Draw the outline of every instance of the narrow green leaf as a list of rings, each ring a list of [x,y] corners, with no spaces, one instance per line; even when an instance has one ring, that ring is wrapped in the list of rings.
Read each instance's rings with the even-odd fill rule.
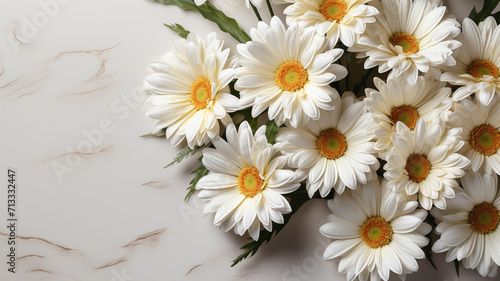
[[[139,136],[142,137],[164,137],[165,135],[166,129],[163,129],[157,132],[153,132]]]
[[[299,209],[302,205],[310,199],[306,191],[305,185],[301,185],[298,190],[290,194],[291,199],[290,204],[292,209],[291,213],[284,215],[284,224],[279,224],[273,223],[273,231],[269,232],[265,229],[260,232],[259,239],[256,241],[251,241],[240,248],[245,251],[241,254],[233,260],[231,267],[233,267],[244,259],[248,258],[254,255],[263,244],[268,242],[275,236],[286,226],[290,219]]]
[[[253,133],[254,133],[257,131],[258,127],[258,119],[260,115],[254,118],[251,113],[252,109],[250,108],[246,108],[248,109],[240,110],[238,111],[233,113],[232,116],[237,115],[235,114],[240,114],[244,116],[244,120],[248,122],[251,128]]]
[[[491,16],[493,11],[497,6],[500,2],[500,0],[484,0],[484,3],[482,8],[478,13],[475,7],[474,6],[470,13],[468,18],[470,18],[477,24],[478,24],[482,21],[483,21],[489,16]],[[495,18],[499,17],[498,13],[495,13]]]
[[[428,260],[435,270],[438,270],[433,260],[432,253],[432,244],[434,243],[431,243],[431,233],[434,231],[430,231],[426,236],[429,240],[429,244],[421,249],[424,251],[427,260]],[[425,220],[425,222],[429,224],[432,228],[432,230],[434,230],[436,226],[436,224],[435,220],[432,216],[431,214],[428,214]]]
[[[368,70],[362,75],[360,83],[355,85],[353,92],[355,93],[356,97],[359,97],[363,95],[364,94],[364,90],[360,95],[359,91],[365,88],[366,88],[367,82],[367,81],[375,70],[375,67]]]
[[[174,164],[181,163],[184,159],[189,157],[195,154],[200,148],[201,147],[196,146],[192,149],[188,146],[186,146],[178,152],[177,156],[174,158],[175,159],[163,168],[167,168],[173,166]]]
[[[190,182],[188,188],[187,187],[188,192],[185,197],[185,201],[189,198],[191,194],[195,192],[196,188],[195,190],[197,184],[201,178],[208,174],[209,170],[201,163],[202,161],[202,157],[201,157],[197,160],[199,160],[201,164],[190,173],[195,175],[191,181]]]
[[[455,269],[456,271],[457,277],[459,277],[459,272],[460,262],[458,260],[454,260]]]
[[[198,7],[192,0],[153,0],[163,4],[171,5],[175,5],[182,9],[198,11],[203,17],[217,24],[221,30],[232,35],[235,39],[241,43],[244,43],[251,40],[247,33],[244,32],[239,26],[235,19],[231,18],[227,16],[221,11],[216,8],[211,4],[208,1]]]
[[[173,24],[163,24],[167,27],[178,34],[180,36],[183,38],[186,38],[190,32],[186,30],[183,26],[177,23]]]
[[[240,97],[240,93],[235,88],[235,84],[236,80],[234,80],[229,83],[230,93],[234,96],[238,97],[238,98]]]
[[[496,21],[497,23],[497,25],[500,21],[500,11],[494,14],[492,14],[492,15]]]
[[[280,128],[275,122],[271,120],[266,125],[266,137],[268,141],[270,144],[274,144],[276,135],[278,132]]]

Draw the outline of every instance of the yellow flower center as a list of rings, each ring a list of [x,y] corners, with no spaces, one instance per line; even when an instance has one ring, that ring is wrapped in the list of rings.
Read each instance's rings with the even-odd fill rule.
[[[488,234],[493,232],[497,229],[500,217],[499,210],[495,208],[492,204],[486,203],[482,203],[475,206],[473,210],[469,214],[469,222],[474,231],[481,234]]]
[[[490,156],[494,154],[499,150],[500,146],[500,133],[493,127],[489,125],[482,125],[473,129],[470,135],[470,143],[473,148],[480,153],[487,156]]]
[[[415,108],[411,106],[403,105],[404,106],[400,106],[392,108],[391,113],[389,117],[391,121],[395,124],[399,121],[403,122],[410,130],[414,130],[417,121],[419,117],[420,117],[418,112]]]
[[[395,46],[397,45],[402,47],[404,53],[407,54],[413,54],[418,52],[419,50],[419,44],[416,38],[413,36],[406,33],[398,33],[393,36],[389,40],[392,45]]]
[[[488,75],[498,79],[499,75],[499,71],[498,67],[491,62],[487,60],[477,60],[479,61],[474,61],[469,67],[469,74],[478,79],[483,78],[483,76]]]
[[[328,0],[324,2],[323,3],[320,8],[320,11],[327,20],[332,21],[338,21],[342,20],[345,15],[346,15],[348,6],[346,2],[341,0]]]
[[[238,186],[241,193],[247,197],[253,197],[262,191],[262,188],[264,184],[264,180],[261,177],[259,172],[256,168],[252,167],[246,167],[241,170],[238,176]]]
[[[322,132],[318,138],[317,142],[317,146],[319,151],[322,156],[331,159],[336,159],[342,157],[347,149],[347,144],[345,136],[335,129],[329,129]]]
[[[391,226],[384,218],[377,216],[378,217],[373,217],[367,220],[362,227],[360,232],[362,240],[366,243],[365,244],[372,248],[378,248],[386,245],[390,243],[393,235],[393,230]]]
[[[211,99],[212,94],[211,87],[211,82],[208,80],[204,78],[199,78],[194,82],[191,87],[190,97],[193,105],[198,110],[206,108]]]
[[[292,92],[302,89],[308,80],[308,74],[301,63],[290,61],[292,62],[287,62],[281,65],[278,70],[276,74],[276,82],[281,89]]]
[[[405,168],[409,176],[410,180],[411,180],[418,183],[426,179],[426,178],[429,174],[431,169],[431,165],[429,161],[424,156],[417,154],[413,154],[408,157]]]

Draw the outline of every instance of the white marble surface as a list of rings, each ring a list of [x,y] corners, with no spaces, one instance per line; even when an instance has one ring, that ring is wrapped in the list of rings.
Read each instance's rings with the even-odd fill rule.
[[[25,0],[11,1],[1,0],[0,5],[0,174],[0,221],[0,280],[108,281],[231,280],[346,280],[336,270],[337,262],[319,260],[326,241],[317,230],[326,220],[328,210],[324,201],[312,201],[305,205],[278,238],[262,248],[257,255],[232,268],[229,263],[240,253],[239,247],[248,239],[221,232],[212,225],[211,217],[203,217],[200,204],[196,199],[183,203],[185,190],[190,179],[188,174],[196,165],[196,156],[170,169],[162,169],[178,151],[161,138],[142,138],[138,136],[153,130],[153,122],[145,117],[140,88],[149,64],[169,49],[177,35],[164,27],[163,23],[179,23],[198,35],[217,30],[216,24],[208,23],[197,14],[143,0]],[[7,170],[10,166],[17,171],[16,226],[16,274],[7,272],[8,237],[7,222]],[[437,272],[424,260],[419,262],[421,270],[406,280],[482,280],[476,272],[463,269],[458,279],[451,264],[446,264],[442,255],[436,255]],[[254,15],[243,7],[241,0],[227,0],[224,9],[229,15],[239,18],[244,29],[248,31],[256,22]],[[460,19],[467,15],[475,1],[455,0],[452,10]],[[217,32],[233,48],[237,43],[227,35]],[[270,19],[263,8],[264,20]]]

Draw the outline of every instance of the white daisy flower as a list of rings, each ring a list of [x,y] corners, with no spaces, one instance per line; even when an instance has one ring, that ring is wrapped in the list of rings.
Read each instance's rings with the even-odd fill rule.
[[[371,3],[381,12],[376,17],[376,22],[368,26],[365,33],[361,35],[357,43],[349,51],[359,52],[358,58],[368,57],[364,65],[366,69],[372,68],[378,65],[378,70],[381,74],[390,70],[389,78],[395,78],[401,75],[412,85],[416,83],[419,70],[423,73],[430,72],[437,80],[441,73],[438,67],[456,65],[451,51],[460,46],[459,42],[451,39],[460,34],[459,23],[446,12],[446,7],[438,6],[434,3],[426,0],[382,0]]]
[[[328,39],[329,45],[332,49],[340,39],[344,45],[351,47],[358,39],[360,34],[365,31],[367,23],[371,23],[375,21],[374,16],[378,14],[378,10],[374,6],[364,5],[371,0],[298,0],[284,10],[288,25],[296,23],[303,28],[314,27],[319,35],[325,35]]]
[[[460,152],[470,160],[470,167],[474,172],[481,171],[489,174],[493,173],[500,174],[500,104],[500,98],[496,97],[486,106],[484,105],[475,98],[473,100],[465,99],[455,106],[455,111],[449,115],[449,122],[452,127],[462,127],[462,132],[461,136],[465,143]]]
[[[319,109],[333,110],[333,101],[339,97],[338,91],[328,85],[332,82],[340,80],[347,75],[347,71],[343,66],[333,63],[341,56],[343,51],[339,49],[327,51],[327,43],[324,37],[317,35],[313,29],[301,30],[297,24],[291,25],[287,30],[279,18],[273,17],[269,26],[263,22],[259,22],[257,28],[251,30],[252,41],[238,45],[238,50],[241,56],[240,61],[241,66],[238,70],[236,87],[240,92],[240,104],[243,108],[252,106],[252,116],[256,117],[268,108],[268,118],[281,126],[286,120],[294,127],[303,126],[311,119],[315,120],[319,119]]]
[[[500,217],[500,194],[498,193],[497,176],[483,175],[476,173],[468,172],[461,180],[464,189],[457,191],[455,198],[449,200],[447,208],[443,210],[432,209],[431,214],[441,221],[436,228],[436,232],[442,236],[434,243],[432,250],[437,253],[447,252],[445,261],[461,260],[464,267],[477,270],[484,277],[495,277],[500,263],[500,232],[498,228]]]
[[[320,227],[320,232],[327,237],[336,240],[326,248],[323,259],[331,259],[341,257],[338,269],[340,273],[347,273],[347,280],[352,281],[358,278],[363,281],[370,280],[388,280],[391,272],[398,274],[404,281],[405,275],[418,270],[418,264],[416,260],[426,258],[422,248],[430,241],[424,236],[431,231],[431,226],[422,221],[428,216],[425,210],[417,209],[418,203],[414,200],[417,196],[398,198],[398,195],[386,187],[386,181],[382,180],[382,187],[376,179],[365,185],[360,185],[356,190],[348,190],[340,195],[336,195],[333,200],[328,200],[328,205],[333,213],[328,216],[329,222]]]
[[[290,203],[281,195],[295,191],[300,185],[293,171],[284,168],[287,159],[283,156],[276,156],[277,151],[272,145],[268,143],[265,135],[266,127],[264,126],[258,129],[254,136],[248,122],[244,121],[237,130],[233,123],[228,126],[226,132],[227,142],[221,138],[213,141],[214,148],[204,148],[202,160],[203,164],[210,172],[198,182],[196,189],[200,190],[199,198],[209,201],[204,208],[204,214],[215,213],[214,225],[226,231],[234,228],[234,232],[239,235],[243,235],[247,230],[254,240],[258,240],[261,225],[268,231],[272,231],[272,223],[284,223],[283,215],[291,212]]]
[[[357,101],[352,92],[345,92],[340,100],[335,100],[335,108],[330,111],[322,111],[319,120],[311,120],[306,127],[290,128],[282,128],[276,138],[276,145],[288,159],[288,164],[294,168],[298,168],[297,172],[307,176],[306,186],[309,196],[313,197],[314,193],[319,190],[320,195],[325,198],[333,187],[338,194],[344,192],[345,186],[354,190],[359,183],[364,184],[370,180],[379,166],[379,162],[374,155],[376,151],[372,140],[374,136],[373,131],[375,124],[370,115],[366,110],[362,101]]]
[[[388,186],[397,192],[403,192],[409,195],[419,193],[419,202],[423,208],[429,210],[433,204],[440,209],[446,208],[445,198],[451,198],[455,197],[454,188],[458,187],[457,178],[464,176],[464,168],[469,164],[469,160],[456,152],[460,149],[464,142],[460,139],[461,128],[446,129],[444,118],[441,116],[427,127],[425,122],[422,118],[418,119],[413,133],[403,122],[397,122],[396,131],[392,136],[392,141],[394,145],[394,151],[390,151],[385,154],[386,163],[384,177],[389,180]]]
[[[440,114],[449,110],[452,105],[452,101],[449,97],[451,93],[451,88],[443,87],[447,84],[433,79],[429,79],[419,76],[415,85],[411,85],[401,76],[395,79],[391,79],[386,83],[377,77],[373,80],[377,90],[369,88],[365,90],[367,96],[364,101],[374,120],[378,123],[378,127],[375,132],[377,139],[375,147],[380,151],[391,150],[393,146],[391,140],[391,135],[395,131],[397,122],[403,122],[410,130],[414,130],[418,118],[422,118],[427,122],[431,122]]]
[[[495,92],[500,93],[500,50],[498,47],[500,44],[500,28],[493,17],[489,17],[477,26],[471,19],[465,18],[463,24],[463,32],[456,38],[462,43],[462,47],[458,49],[456,58],[457,64],[451,68],[445,68],[447,72],[443,73],[441,80],[456,85],[462,86],[453,95],[453,100],[461,100],[474,93],[481,103],[485,105],[489,104],[493,98]]]
[[[144,104],[148,109],[147,116],[157,120],[155,130],[159,131],[166,128],[166,138],[170,140],[172,145],[176,146],[186,139],[189,147],[200,146],[208,143],[219,136],[220,128],[219,121],[225,125],[232,122],[228,112],[233,112],[239,109],[238,105],[239,99],[230,94],[229,83],[234,79],[237,65],[237,58],[229,55],[230,49],[222,50],[223,42],[217,38],[215,33],[210,33],[205,39],[189,34],[187,38],[175,41],[173,51],[168,53],[158,62],[151,64],[154,73],[149,76],[145,83],[145,87],[150,93]]]

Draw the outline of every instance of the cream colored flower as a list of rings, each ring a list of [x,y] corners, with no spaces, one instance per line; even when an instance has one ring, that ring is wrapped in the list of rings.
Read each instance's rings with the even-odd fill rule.
[[[200,190],[199,198],[207,201],[204,210],[204,214],[215,213],[214,225],[225,231],[233,229],[236,234],[242,235],[247,231],[254,240],[258,240],[261,226],[268,231],[272,231],[272,223],[284,223],[283,215],[292,211],[290,205],[283,195],[295,191],[300,185],[294,172],[284,168],[286,163],[286,157],[277,155],[277,149],[268,143],[265,135],[266,127],[262,126],[253,136],[248,122],[244,121],[237,132],[235,125],[230,123],[226,131],[227,142],[221,138],[213,141],[214,148],[204,148],[202,163],[210,172],[198,182],[195,189]]]
[[[457,153],[464,143],[460,138],[461,128],[446,129],[444,119],[441,115],[427,127],[425,121],[419,117],[413,132],[402,122],[398,122],[396,126],[396,132],[392,134],[392,141],[395,149],[386,153],[384,158],[387,162],[384,167],[386,171],[384,177],[389,180],[388,186],[397,192],[402,192],[409,195],[418,194],[420,203],[423,208],[429,210],[433,205],[440,209],[446,209],[446,198],[453,198],[455,194],[454,190],[458,185],[457,178],[464,176],[464,168],[469,164],[469,160],[462,155]]]
[[[325,236],[335,240],[326,249],[324,253],[324,259],[340,258],[338,269],[340,273],[347,273],[347,281],[359,280],[364,281],[389,280],[391,271],[400,276],[403,281],[407,274],[417,271],[419,267],[416,259],[424,259],[425,255],[421,248],[427,245],[429,241],[425,236],[431,229],[430,225],[423,222],[427,215],[426,210],[417,209],[416,196],[405,197],[399,198],[397,194],[387,189],[385,179],[380,187],[378,179],[359,186],[354,190],[348,190],[340,195],[336,195],[333,200],[328,200],[328,206],[333,213],[328,216],[328,223],[321,226],[320,231]]]
[[[335,108],[330,111],[322,111],[319,120],[311,120],[306,127],[290,128],[282,128],[276,138],[276,145],[288,159],[289,166],[297,168],[299,173],[307,175],[306,188],[311,198],[318,189],[321,197],[326,197],[333,187],[338,194],[343,193],[345,188],[355,189],[359,184],[366,184],[368,180],[375,176],[375,172],[379,167],[379,163],[375,156],[376,151],[372,140],[374,136],[373,132],[376,125],[367,111],[362,101],[357,101],[352,92],[345,92],[340,100],[335,100]]]
[[[468,172],[461,180],[464,189],[458,189],[455,198],[450,199],[445,210],[432,209],[431,214],[440,221],[436,228],[436,232],[442,236],[434,243],[432,250],[437,253],[446,252],[446,261],[450,262],[457,259],[467,268],[476,269],[484,277],[496,277],[500,261],[500,232],[498,228],[500,217],[500,197],[498,191],[498,183],[497,176],[483,175],[476,173]]]
[[[365,64],[366,69],[378,66],[378,71],[382,73],[390,71],[389,78],[395,78],[401,75],[412,85],[416,83],[419,71],[423,73],[431,73],[437,80],[442,72],[438,69],[443,66],[452,66],[456,64],[452,54],[453,50],[460,46],[459,42],[452,39],[460,33],[459,23],[446,12],[446,7],[437,5],[427,0],[383,0],[371,2],[379,11],[375,23],[369,25],[357,42],[349,51],[359,52],[358,57],[362,58],[367,57]]]
[[[484,172],[489,174],[493,173],[500,174],[500,97],[494,97],[492,101],[486,106],[481,103],[478,99],[465,99],[455,106],[454,112],[450,115],[449,122],[452,127],[460,127],[462,131],[461,137],[465,142],[460,152],[470,160],[470,167],[474,172],[479,171]]]
[[[451,89],[445,86],[445,83],[419,76],[414,86],[410,85],[401,75],[397,78],[388,80],[387,83],[378,78],[374,78],[374,83],[377,89],[366,89],[366,97],[364,101],[374,120],[378,123],[378,127],[375,132],[377,139],[375,147],[382,153],[393,148],[391,137],[392,133],[396,131],[396,122],[403,122],[410,130],[414,130],[418,118],[424,119],[427,123],[435,120],[438,115],[449,110],[453,102],[450,97]]]
[[[255,117],[261,114],[264,110],[268,109],[268,117],[279,125],[288,122],[294,127],[303,126],[311,119],[316,120],[320,119],[320,109],[331,110],[335,99],[339,98],[338,92],[328,85],[332,82],[340,80],[347,75],[347,70],[341,65],[333,64],[342,54],[342,49],[327,50],[327,43],[324,37],[317,35],[313,29],[301,30],[298,25],[294,24],[287,29],[277,17],[272,17],[270,25],[259,21],[257,28],[251,30],[252,41],[238,45],[238,50],[241,56],[240,61],[241,66],[238,70],[236,87],[240,92],[240,107],[252,107],[252,116]]]
[[[491,102],[496,93],[500,93],[500,73],[499,69],[500,65],[500,28],[493,17],[489,17],[477,26],[471,19],[465,18],[463,24],[463,32],[456,38],[462,43],[462,47],[458,50],[456,58],[457,66],[445,68],[447,72],[443,73],[441,80],[452,84],[461,86],[453,95],[453,100],[461,100],[475,92],[477,98],[482,104],[487,105]]]
[[[326,35],[330,48],[334,48],[340,38],[344,45],[351,47],[358,39],[360,34],[365,31],[367,23],[371,23],[375,21],[374,16],[378,14],[378,10],[374,7],[366,4],[369,0],[297,0],[287,7],[284,12],[287,16],[287,23],[292,24],[297,23],[303,28],[314,27],[319,35]]]
[[[153,63],[151,67],[154,72],[146,79],[145,88],[151,93],[146,99],[144,104],[148,109],[147,116],[157,120],[155,130],[159,131],[166,128],[166,136],[174,147],[186,139],[189,147],[200,146],[209,143],[212,139],[219,138],[220,128],[220,123],[227,125],[232,122],[228,112],[233,112],[239,109],[238,105],[239,99],[230,94],[228,84],[235,78],[237,58],[229,55],[229,49],[222,50],[223,42],[218,40],[215,33],[211,33],[204,39],[190,34],[187,38],[179,40],[174,43],[174,50],[168,53],[158,62]]]

